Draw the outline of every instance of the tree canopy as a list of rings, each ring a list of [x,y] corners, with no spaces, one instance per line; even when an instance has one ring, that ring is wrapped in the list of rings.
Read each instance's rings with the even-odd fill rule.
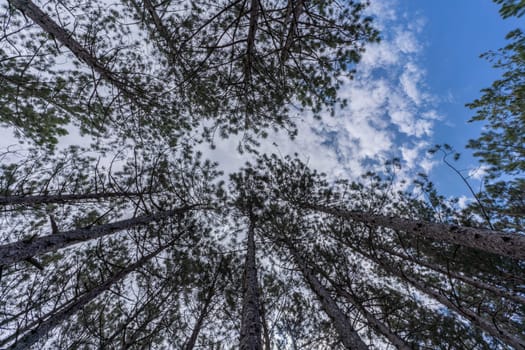
[[[104,2],[88,0],[50,1],[11,0],[5,3],[0,51],[0,124],[12,129],[28,149],[7,148],[0,155],[0,347],[8,349],[393,349],[525,349],[525,237],[523,233],[523,163],[519,129],[523,124],[523,33],[518,29],[508,36],[514,42],[500,52],[498,67],[508,70],[470,106],[478,111],[474,119],[488,121],[488,130],[471,143],[496,179],[502,173],[516,177],[490,183],[476,204],[462,210],[445,199],[427,180],[416,182],[417,192],[394,188],[396,160],[382,173],[365,173],[360,180],[333,179],[306,164],[300,155],[261,154],[256,147],[271,129],[284,130],[293,138],[297,131],[291,111],[310,113],[315,117],[346,102],[337,94],[343,80],[352,77],[365,46],[380,37],[371,18],[366,16],[367,1],[240,0],[186,1],[127,0]],[[242,147],[254,152],[249,162],[232,174],[223,174],[216,163],[198,150],[201,142],[213,145],[214,137],[228,137],[243,134]],[[523,15],[523,2],[497,0],[505,17]],[[82,134],[92,144],[63,147],[58,140],[69,132]],[[479,215],[487,206],[488,220]]]

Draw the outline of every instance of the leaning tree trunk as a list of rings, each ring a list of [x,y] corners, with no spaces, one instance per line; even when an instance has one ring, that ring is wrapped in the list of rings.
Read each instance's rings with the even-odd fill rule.
[[[255,221],[250,217],[250,224],[247,237],[247,248],[243,286],[243,306],[242,310],[240,350],[262,350],[261,333],[262,326],[261,323],[260,306],[255,255]]]
[[[351,321],[342,311],[337,305],[327,290],[323,287],[310,268],[309,268],[290,242],[286,242],[288,249],[292,255],[304,278],[319,300],[323,309],[331,320],[343,344],[347,349],[358,350],[367,350],[368,348],[357,333],[351,326]]]
[[[28,195],[0,196],[0,206],[15,205],[32,205],[56,203],[57,204],[73,202],[85,200],[98,200],[110,198],[141,196],[141,193],[133,192],[103,192],[101,193],[75,194],[51,195]]]
[[[188,211],[196,209],[210,209],[200,205],[191,205],[167,211],[160,212],[156,214],[139,216],[134,218],[96,226],[88,228],[83,228],[62,232],[57,232],[49,235],[18,242],[6,244],[0,246],[0,265],[10,264],[42,254],[55,251],[62,248],[78,243],[106,236],[132,227],[145,225],[154,221],[169,218]]]
[[[220,273],[220,264],[214,275],[211,285],[207,287],[208,290],[201,309],[200,310],[199,315],[196,321],[194,326],[190,337],[183,347],[183,350],[193,350],[205,320],[208,315],[210,311],[210,306],[216,293],[216,285],[218,277]]]
[[[521,296],[518,292],[504,290],[499,287],[462,274],[454,271],[447,270],[442,267],[430,262],[423,261],[414,257],[397,252],[388,249],[380,248],[381,250],[405,260],[410,261],[417,264],[439,273],[460,281],[473,287],[486,290],[500,297],[525,305],[525,297]]]
[[[471,310],[471,309],[462,307],[452,302],[451,300],[441,293],[430,288],[424,283],[413,277],[407,275],[399,268],[394,268],[392,262],[392,261],[381,259],[360,249],[355,249],[357,252],[373,261],[380,266],[386,271],[399,278],[407,282],[418,290],[436,300],[451,310],[469,320],[474,325],[488,334],[504,343],[517,349],[525,350],[525,339],[520,338],[508,331],[497,326]]]
[[[163,297],[159,299],[159,295],[163,295],[163,291],[170,285],[165,280],[160,289],[156,290],[154,295],[153,295],[141,306],[136,310],[122,322],[118,328],[111,335],[106,337],[103,341],[101,345],[101,349],[111,348],[112,344],[115,347],[112,343],[116,338],[124,333],[132,322],[136,320],[138,316],[153,305],[163,305],[175,292],[174,288],[168,291]]]
[[[328,280],[333,287],[337,293],[344,297],[349,302],[364,316],[369,327],[373,330],[380,333],[388,339],[397,349],[404,350],[408,350],[413,349],[396,334],[392,332],[389,328],[364,307],[362,303],[355,298],[352,294],[343,289],[339,286],[323,271],[314,263],[310,263],[310,266]]]
[[[136,87],[132,88],[129,87],[130,83],[122,80],[115,74],[109,70],[95,57],[77,41],[73,37],[72,35],[59,25],[49,16],[30,0],[12,0],[9,2],[26,16],[30,18],[46,32],[53,36],[56,40],[64,45],[78,58],[87,64],[103,78],[122,92],[126,97],[136,99],[146,95],[144,91]]]
[[[141,258],[141,259],[116,273],[100,285],[92,289],[80,296],[77,300],[51,316],[46,320],[41,323],[34,329],[30,331],[23,336],[14,344],[8,349],[12,350],[23,350],[28,348],[37,342],[49,332],[64,321],[73,315],[87,304],[95,299],[104,292],[110,289],[115,284],[124,279],[127,275],[141,267],[146,263],[175,242],[175,239],[167,244],[160,247],[153,252]]]
[[[300,18],[303,12],[304,4],[304,0],[296,0],[298,1],[289,0],[288,3],[287,15],[285,25],[290,25],[286,37],[286,39],[281,48],[281,54],[280,58],[282,63],[283,63],[288,59],[293,42],[296,37],[297,30]],[[283,35],[286,28],[283,26]]]
[[[413,234],[437,241],[442,241],[467,247],[478,249],[482,251],[518,259],[525,259],[525,235],[515,234],[510,234],[505,232],[485,229],[443,224],[378,215],[374,215],[359,211],[344,210],[313,204],[304,203],[300,204],[305,208],[333,215],[345,219],[349,219],[377,227],[385,227]]]

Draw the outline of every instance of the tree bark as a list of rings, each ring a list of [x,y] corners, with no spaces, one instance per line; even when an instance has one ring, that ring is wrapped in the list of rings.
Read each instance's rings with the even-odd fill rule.
[[[525,305],[525,298],[517,294],[519,293],[504,290],[499,287],[492,285],[476,279],[453,271],[449,271],[435,264],[428,262],[400,253],[386,249],[380,248],[389,254],[396,256],[402,259],[410,261],[434,271],[451,277],[477,288],[486,290],[500,297]]]
[[[109,198],[138,196],[142,193],[130,192],[107,192],[105,193],[73,194],[53,195],[28,195],[0,196],[0,206],[13,205],[32,205],[56,203],[65,203],[84,200],[97,200]]]
[[[519,338],[508,331],[496,326],[496,325],[474,312],[468,308],[464,308],[454,303],[443,294],[428,287],[423,283],[412,277],[407,275],[400,269],[394,268],[392,263],[384,261],[378,257],[360,250],[355,250],[360,254],[370,259],[387,271],[397,277],[407,282],[420,291],[425,294],[436,300],[451,310],[467,319],[473,324],[488,334],[498,339],[504,343],[517,349],[525,350],[525,339]]]
[[[245,81],[249,82],[251,79],[251,74],[253,67],[253,60],[255,53],[255,45],[256,33],[258,26],[258,22],[260,10],[260,5],[259,0],[251,0],[250,10],[249,25],[248,33],[247,38],[247,45],[245,65]]]
[[[271,343],[269,331],[267,322],[266,317],[266,311],[264,306],[264,302],[261,302],[261,318],[263,329],[264,349],[265,350],[271,350]]]
[[[485,229],[460,226],[414,220],[370,214],[364,212],[338,209],[314,204],[302,204],[302,207],[332,215],[345,219],[349,219],[377,227],[385,227],[413,234],[436,241],[441,241],[464,246],[499,255],[510,257],[516,259],[525,259],[525,235],[515,234],[510,234],[505,232]]]
[[[315,270],[326,278],[334,288],[338,294],[342,295],[345,298],[355,307],[359,310],[359,311],[365,318],[370,328],[380,333],[388,339],[397,349],[404,350],[410,350],[412,349],[406,342],[401,339],[364,307],[352,294],[341,288],[323,271],[315,264],[311,262],[311,265]]]
[[[104,292],[110,289],[113,285],[122,280],[130,273],[138,269],[169,246],[175,242],[172,241],[167,244],[160,247],[153,252],[141,258],[141,259],[116,273],[100,285],[90,290],[81,296],[75,301],[60,311],[51,316],[46,320],[41,323],[34,329],[30,331],[23,336],[14,344],[8,349],[12,350],[23,350],[28,348],[37,342],[49,332],[65,320],[72,316],[87,304],[95,299]]]
[[[292,255],[304,278],[319,300],[323,309],[331,320],[343,344],[347,349],[358,350],[367,350],[368,348],[357,333],[351,326],[351,322],[348,317],[344,314],[330,295],[328,291],[323,287],[310,268],[309,268],[290,242],[286,242],[288,249]]]
[[[261,331],[262,326],[261,323],[259,296],[255,255],[255,221],[250,217],[250,225],[248,231],[247,244],[247,248],[243,287],[243,302],[241,326],[240,350],[262,350]]]
[[[292,18],[287,20],[286,22],[289,22],[290,27],[287,34],[285,43],[281,50],[282,50],[281,55],[281,62],[284,63],[288,59],[290,51],[296,31],[297,31],[299,19],[303,11],[304,4],[302,0],[298,0],[294,7],[293,4],[294,0],[289,0],[289,6],[293,6]]]
[[[106,236],[132,227],[145,225],[154,221],[164,219],[196,209],[210,209],[199,205],[191,205],[167,211],[160,212],[156,214],[139,216],[134,218],[96,226],[88,228],[83,228],[62,232],[18,242],[11,243],[0,246],[0,265],[11,264],[37,255],[55,251],[62,248],[78,243]]]
[[[190,337],[183,347],[183,350],[192,350],[195,346],[198,336],[201,330],[205,320],[208,315],[210,306],[212,302],[214,296],[216,292],[216,283],[220,272],[218,268],[214,276],[211,284],[208,288],[205,299],[196,322],[193,328],[192,333]]]
[[[169,57],[173,66],[176,62],[175,58],[176,56],[177,50],[173,43],[171,36],[168,29],[164,24],[158,14],[154,6],[150,0],[143,0],[144,6],[150,15],[153,20],[156,29],[159,34],[164,40],[169,49]]]
[[[59,25],[36,5],[30,0],[10,0],[9,2],[26,16],[30,18],[46,32],[52,35],[58,41],[64,45],[78,58],[84,62],[99,74],[104,79],[121,91],[127,97],[136,99],[145,96],[144,92],[136,87],[133,90],[128,87],[129,83],[123,81],[117,77],[114,73],[110,71],[95,57],[71,36],[72,35]]]

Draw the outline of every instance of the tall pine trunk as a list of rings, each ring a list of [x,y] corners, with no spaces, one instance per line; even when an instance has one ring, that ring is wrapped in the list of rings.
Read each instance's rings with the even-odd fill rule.
[[[354,295],[338,286],[326,273],[315,264],[311,262],[310,266],[328,280],[338,294],[342,296],[360,312],[364,317],[370,329],[380,333],[384,336],[399,350],[409,350],[412,348],[397,335],[390,330],[387,326],[378,319],[370,312],[363,305]]]
[[[99,225],[88,228],[82,228],[69,231],[54,233],[49,235],[18,242],[6,244],[0,246],[0,265],[10,264],[45,253],[57,251],[59,249],[78,243],[94,239],[113,234],[120,231],[134,227],[148,224],[157,220],[161,220],[181,214],[194,209],[210,209],[199,205],[191,205],[172,210],[160,212],[155,214],[139,216],[134,218],[128,219],[106,224]]]
[[[517,259],[525,259],[525,235],[511,234],[499,231],[429,222],[377,215],[374,215],[359,211],[344,210],[313,204],[302,204],[305,208],[325,213],[339,217],[365,223],[372,226],[389,228],[417,235],[428,239],[460,245],[499,255],[505,256]]]
[[[28,348],[37,342],[49,332],[64,321],[73,315],[87,304],[95,299],[104,292],[108,290],[114,285],[125,278],[127,275],[141,267],[165,249],[174,243],[174,240],[160,247],[153,252],[143,257],[134,263],[114,274],[104,282],[98,286],[81,295],[77,300],[69,304],[64,308],[52,315],[46,320],[42,322],[34,329],[24,335],[14,344],[8,349],[12,350],[23,350]]]
[[[129,197],[140,196],[142,193],[132,192],[103,192],[101,193],[75,194],[49,195],[28,195],[0,196],[0,206],[13,205],[32,205],[58,203],[56,204],[88,200],[98,200],[110,198]]]
[[[380,248],[389,254],[393,255],[405,260],[410,261],[434,271],[463,282],[479,289],[483,289],[503,298],[525,305],[525,297],[518,294],[520,293],[505,290],[499,287],[459,273],[454,271],[449,270],[430,262],[423,261],[420,259],[387,249]]]
[[[441,293],[431,288],[426,284],[406,274],[399,268],[395,268],[391,261],[385,260],[373,255],[359,249],[357,252],[373,261],[380,266],[386,271],[399,278],[405,281],[423,293],[436,300],[449,309],[469,320],[474,325],[488,334],[504,343],[517,349],[525,350],[525,340],[507,330],[499,327],[494,323],[477,314],[469,308],[465,308],[452,302],[451,300]]]
[[[368,348],[356,331],[352,328],[350,319],[343,313],[329,293],[315,276],[312,270],[307,266],[305,262],[290,242],[286,242],[286,244],[305,280],[319,300],[324,311],[331,320],[343,344],[347,349],[358,350],[367,350]]]
[[[255,222],[253,218],[250,218],[250,225],[248,229],[247,242],[247,247],[243,286],[243,301],[241,326],[240,350],[262,350],[261,332],[262,326],[261,321],[259,296],[256,265],[255,252]]]
[[[130,83],[119,78],[116,74],[112,72],[85,48],[79,42],[75,40],[71,34],[58,24],[49,16],[30,0],[11,0],[9,3],[22,12],[26,16],[30,18],[46,32],[53,36],[53,38],[67,47],[76,57],[84,62],[101,76],[105,80],[121,91],[126,97],[134,99],[141,98],[147,94],[137,87],[130,87]]]
[[[189,339],[183,346],[183,350],[193,350],[197,341],[199,335],[205,320],[208,315],[210,311],[210,306],[216,293],[216,285],[218,277],[220,273],[220,265],[222,264],[222,260],[221,263],[217,269],[214,275],[211,285],[207,287],[208,291],[207,292],[198,316]]]

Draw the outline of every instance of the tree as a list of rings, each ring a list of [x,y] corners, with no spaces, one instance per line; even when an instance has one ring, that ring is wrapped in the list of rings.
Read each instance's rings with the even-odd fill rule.
[[[105,7],[92,0],[51,3],[12,0],[8,4],[0,54],[5,91],[0,98],[0,122],[17,129],[23,139],[33,141],[36,147],[25,152],[9,149],[0,156],[0,208],[2,215],[0,254],[0,346],[10,348],[147,348],[338,349],[395,348],[525,349],[523,252],[525,243],[518,222],[506,218],[523,207],[514,180],[494,189],[511,204],[491,229],[475,217],[476,207],[459,213],[428,183],[419,184],[428,201],[409,192],[392,192],[393,173],[364,174],[366,182],[332,181],[297,158],[261,154],[227,179],[197,151],[200,133],[211,143],[215,132],[223,136],[242,133],[251,148],[272,128],[295,133],[291,109],[319,111],[343,103],[336,94],[342,80],[350,76],[366,42],[377,40],[377,33],[363,13],[367,2],[230,0],[191,2],[122,0]],[[97,139],[93,146],[55,150],[58,139],[72,125]],[[493,172],[517,170],[514,158],[493,163]],[[521,4],[503,0],[504,15],[521,14]],[[506,99],[514,112],[521,100]],[[478,207],[493,200],[479,195]],[[495,210],[487,210],[488,222],[493,222]]]
[[[110,10],[102,10],[95,1],[86,1],[77,7],[59,4],[59,11],[42,7],[31,1],[10,1],[9,16],[12,29],[5,38],[9,43],[4,60],[18,74],[8,80],[13,87],[7,106],[18,118],[5,118],[4,123],[15,126],[32,139],[46,135],[45,139],[35,141],[53,145],[68,123],[73,121],[84,132],[99,136],[117,132],[120,137],[146,143],[160,138],[174,147],[185,134],[198,127],[204,130],[204,136],[211,142],[216,129],[223,136],[245,132],[246,145],[258,143],[251,135],[265,135],[270,128],[287,129],[291,135],[295,135],[295,126],[287,114],[290,101],[298,102],[300,106],[319,112],[322,106],[333,107],[338,100],[336,94],[342,75],[351,74],[354,65],[359,59],[364,43],[377,40],[377,31],[371,27],[371,19],[361,15],[367,4],[351,2],[342,6],[334,1],[314,3],[239,1],[204,2],[187,6],[174,1],[159,3],[133,0],[115,3]],[[46,124],[39,123],[34,117],[19,112],[19,102],[37,94],[45,105],[60,98],[69,99],[72,94],[61,86],[72,83],[78,113],[64,113],[63,108],[50,109]],[[78,69],[65,71],[56,67],[55,61],[65,54],[64,49],[73,56]],[[60,78],[46,79],[40,84],[47,87],[44,92],[39,86],[40,79],[34,79],[40,69]],[[26,31],[43,43],[37,47],[24,47]],[[49,131],[37,133],[19,119],[29,120]],[[23,24],[21,14],[32,20],[41,30]],[[151,39],[152,45],[137,41],[139,37]],[[75,20],[75,29],[60,25]],[[40,113],[40,108],[31,107],[32,115]],[[155,54],[141,54],[147,49]],[[199,125],[204,120],[210,121]]]
[[[483,121],[487,124],[478,138],[470,140],[467,147],[474,149],[474,155],[480,158],[481,162],[487,165],[487,177],[484,181],[485,189],[478,195],[482,203],[478,203],[471,206],[472,212],[477,213],[483,210],[490,211],[497,226],[518,230],[523,226],[523,180],[523,174],[525,170],[525,137],[525,106],[523,102],[525,98],[525,35],[520,27],[507,34],[506,38],[510,43],[496,52],[490,51],[480,56],[492,62],[494,67],[502,70],[501,78],[493,82],[491,86],[481,90],[482,96],[466,105],[476,112],[470,121]],[[502,0],[494,0],[501,5],[500,12],[503,18],[520,17],[525,13],[525,5],[524,1]]]

